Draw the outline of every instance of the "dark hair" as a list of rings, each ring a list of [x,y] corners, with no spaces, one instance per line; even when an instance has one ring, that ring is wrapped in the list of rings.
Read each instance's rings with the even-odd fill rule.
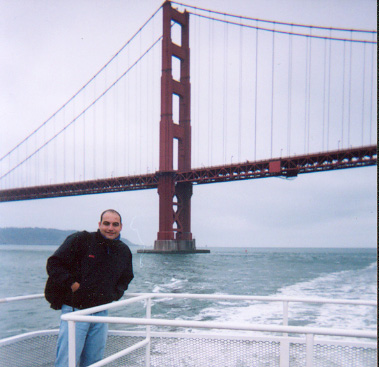
[[[106,210],[101,213],[100,221],[102,224],[103,216],[104,214],[108,212],[114,213],[115,214],[119,216],[120,220],[120,224],[122,224],[122,220],[121,216],[116,210],[112,209],[108,209]]]

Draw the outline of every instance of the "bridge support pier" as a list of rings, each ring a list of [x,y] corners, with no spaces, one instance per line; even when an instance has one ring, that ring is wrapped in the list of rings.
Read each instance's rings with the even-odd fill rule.
[[[195,241],[194,239],[192,240],[156,240],[154,245],[154,249],[155,251],[164,252],[195,252],[196,250]]]
[[[205,253],[210,253],[210,250],[204,249],[196,249],[195,239],[191,240],[156,240],[154,245],[154,249],[150,249],[138,250],[137,253],[170,254],[182,254]]]

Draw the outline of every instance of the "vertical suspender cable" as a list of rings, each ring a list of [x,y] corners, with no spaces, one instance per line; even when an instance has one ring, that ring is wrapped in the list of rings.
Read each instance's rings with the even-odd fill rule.
[[[154,64],[154,60],[156,60],[155,55],[155,46],[152,51],[151,70],[152,83],[151,104],[152,102],[151,109],[151,117],[150,115],[151,121],[151,169],[153,173],[155,171],[154,166],[154,156],[155,148],[154,150],[155,144],[154,145],[155,140],[155,133],[154,135],[155,129],[154,119],[155,115],[155,106],[154,99],[156,83],[155,84]],[[153,19],[152,28],[152,43],[154,43],[155,29],[155,18]]]
[[[17,183],[17,173],[15,173],[12,175],[13,179],[13,185],[10,176],[8,180],[5,180],[3,185],[0,185],[0,189],[10,188],[12,187],[16,187]],[[7,160],[8,164],[8,173],[11,169],[11,155],[9,155]],[[3,161],[5,162],[1,165],[5,167],[6,165],[6,161]],[[18,156],[18,148],[16,152]],[[8,184],[5,182],[8,181]]]
[[[77,123],[76,123],[74,124],[73,125],[73,182],[75,182],[76,178],[76,131]],[[73,103],[73,118],[71,119],[75,120],[75,98],[72,103]]]
[[[343,54],[343,74],[342,93],[342,110],[341,117],[342,115],[341,122],[341,149],[343,149],[344,143],[344,124],[345,104],[345,83],[346,63],[346,41],[344,41]]]
[[[67,133],[65,128],[63,135],[63,183],[66,183],[66,160],[67,156],[66,147],[66,135]],[[65,124],[65,108],[63,111],[63,127]]]
[[[327,150],[329,150],[329,139],[330,119],[330,102],[331,82],[331,38],[329,41],[329,63],[328,68],[329,66],[328,79],[328,98],[327,117],[327,138],[326,136],[327,142]],[[330,38],[331,36],[331,28],[330,30]]]
[[[274,29],[272,33],[272,78],[271,89],[272,87],[271,94],[271,119],[270,146],[270,156],[272,159],[273,155],[273,134],[274,114],[274,89],[275,83],[274,85],[275,73],[275,22],[274,25]]]
[[[349,76],[349,92],[348,111],[348,148],[350,148],[350,133],[351,115],[351,93],[352,87],[351,89],[352,77],[352,52],[353,42],[350,42],[350,57]],[[351,41],[352,39],[352,31],[351,33]]]
[[[19,182],[18,186],[21,187],[23,186],[22,178],[22,174],[21,174],[17,177],[19,177]],[[17,161],[19,161],[20,148],[17,148]],[[9,167],[8,172],[11,168],[11,164],[10,161],[11,157],[9,154]]]
[[[257,159],[257,113],[258,105],[257,101],[258,85],[258,45],[259,39],[258,34],[259,30],[258,27],[258,23],[257,21],[256,36],[256,50],[255,71],[255,106],[254,127],[254,161],[258,160]]]
[[[312,68],[312,27],[310,30],[311,33],[311,37],[309,37],[309,53],[308,74],[308,93],[307,91],[308,100],[307,104],[308,104],[307,125],[308,125],[307,134],[307,144],[308,148],[307,152],[309,155],[310,147],[310,125],[311,97],[311,78],[312,72],[311,74]]]
[[[214,122],[214,89],[213,85],[214,73],[214,22],[211,22],[211,27],[210,31],[211,37],[210,51],[211,59],[211,73],[210,77],[211,83],[210,107],[211,114],[210,115],[210,129],[212,138],[211,139],[211,148],[210,165],[214,164],[213,163],[213,157],[214,145],[215,145],[213,140]]]
[[[153,74],[151,73],[149,76],[149,71],[152,71],[150,65],[150,59],[151,55],[150,54],[146,56],[147,81],[145,93],[146,99],[145,117],[146,121],[145,127],[146,131],[146,144],[145,173],[149,173],[151,165],[149,161],[150,157],[150,151],[152,148],[151,135],[153,130],[150,128],[151,120],[148,112],[153,110],[152,100],[153,92]]]
[[[227,79],[228,73],[227,74],[228,54],[227,52],[228,48],[228,23],[225,23],[224,26],[224,73],[223,78],[224,76],[223,99],[223,162],[225,165],[227,161],[226,158],[226,153],[227,155],[226,149],[227,143],[226,145],[227,131],[227,95],[228,83]]]
[[[306,47],[306,52],[305,79],[305,89],[304,110],[304,153],[305,155],[307,151],[306,146],[307,126],[309,124],[307,123],[308,111],[309,106],[308,105],[308,93],[309,89],[308,88],[309,82],[308,78],[309,74],[309,37],[305,37]]]
[[[122,144],[123,150],[123,158],[122,175],[126,175],[127,159],[127,137],[127,125],[128,121],[127,116],[127,99],[128,101],[127,94],[127,81],[128,77],[125,77],[123,81],[123,98],[122,102],[123,106],[123,140]],[[128,64],[125,66],[128,67]]]
[[[25,172],[25,186],[28,186],[28,180],[30,176],[28,170],[28,161],[26,161],[25,164],[23,164]],[[27,140],[25,140],[25,155],[27,158],[28,154],[28,143],[29,139]]]
[[[28,180],[30,176],[29,177],[28,166],[28,161],[26,161],[25,164],[23,164],[25,176],[24,183],[25,181],[25,186],[28,186]],[[26,140],[25,143],[25,156],[28,156],[28,141],[30,140]]]
[[[128,176],[130,173],[130,149],[131,151],[130,142],[131,122],[130,101],[130,76],[127,76],[128,80],[127,93],[126,99],[127,97],[127,108],[128,112],[127,127],[126,134],[127,132],[127,170]],[[127,63],[128,69],[130,66],[130,52],[128,52],[127,55]]]
[[[374,83],[374,72],[375,74],[374,67],[374,50],[375,46],[373,45],[371,45],[371,74],[370,81],[371,79],[370,98],[370,116],[369,135],[369,142],[371,145],[372,137],[372,133],[373,105],[373,95],[374,87],[373,89]],[[372,36],[374,42],[374,32],[372,35]]]
[[[103,178],[107,177],[106,166],[106,160],[108,156],[107,151],[107,142],[108,138],[107,133],[107,121],[108,123],[107,114],[107,95],[104,95],[103,104],[103,122],[102,120],[103,128],[103,135],[101,139],[102,143],[102,147],[103,171]],[[105,75],[104,80],[105,78],[105,83],[104,90],[107,89],[107,69],[104,70]]]
[[[193,84],[192,88],[192,94],[196,96],[193,100],[191,111],[191,120],[192,130],[194,139],[193,140],[195,144],[191,152],[193,157],[192,164],[198,165],[199,157],[199,130],[200,126],[199,119],[199,103],[200,99],[198,91],[198,85],[199,81],[198,68],[199,63],[198,50],[194,47],[192,47],[193,43],[199,45],[198,41],[199,37],[199,32],[198,27],[199,21],[198,16],[192,17],[190,13],[190,21],[193,22],[190,28],[191,32],[190,41],[195,40],[190,46],[193,51],[191,55],[192,58],[191,67],[191,75],[195,77],[192,80]],[[194,15],[197,15],[197,11],[195,11]],[[194,65],[195,65],[194,69],[192,67]]]
[[[20,176],[20,186],[25,186],[25,180],[22,179],[22,173]],[[20,146],[17,150],[17,161],[21,161],[20,160],[19,156],[21,148]]]
[[[118,86],[114,86],[113,89],[113,99],[114,97],[113,106],[113,138],[113,150],[112,148],[113,156],[113,167],[114,177],[118,177],[118,163],[117,165],[118,157],[118,148],[116,130],[117,132],[118,118]],[[118,57],[116,60],[116,78],[118,78]]]
[[[195,120],[196,126],[196,144],[197,150],[196,148],[197,163],[199,166],[200,162],[200,145],[201,147],[200,139],[201,135],[200,130],[202,126],[201,122],[200,105],[201,98],[200,97],[200,68],[201,64],[200,59],[200,54],[198,48],[194,46],[196,54],[196,61],[195,59],[196,71],[195,75],[196,77],[195,81],[196,89],[196,122]],[[201,35],[200,24],[200,19],[196,17],[195,28],[195,41],[197,45],[200,45],[201,40],[200,33]],[[211,46],[209,44],[209,49]],[[210,100],[210,105],[212,102]],[[190,64],[193,65],[193,63]],[[208,123],[209,125],[209,120]]]
[[[82,175],[82,179],[84,182],[86,178],[85,175],[86,157],[86,120],[85,111],[83,114],[83,143],[82,141],[83,148],[82,146],[83,152],[83,160]],[[83,110],[84,112],[86,107],[85,102],[85,89],[83,92]]]
[[[208,39],[209,43],[208,52],[208,101],[209,101],[207,110],[208,114],[208,121],[207,125],[208,129],[208,165],[211,166],[212,162],[211,155],[212,157],[212,148],[213,136],[211,123],[212,105],[212,68],[212,55],[211,48],[213,47],[212,36],[211,28],[213,23],[211,20],[209,23],[209,28]],[[200,47],[200,38],[198,44]]]
[[[146,77],[147,80],[146,85],[146,107],[145,111],[146,117],[146,153],[145,151],[146,157],[146,165],[145,169],[146,173],[149,173],[151,165],[150,162],[150,151],[152,147],[151,135],[153,131],[150,127],[151,121],[149,112],[153,110],[152,98],[153,94],[153,74],[152,69],[150,65],[151,64],[150,53],[146,58],[146,70],[147,68]],[[153,33],[153,29],[151,29],[150,32]]]
[[[39,158],[40,152],[39,150],[32,160],[34,160],[34,167],[32,170],[34,174],[34,185],[36,186],[40,183],[38,183],[39,165]],[[37,143],[37,137],[35,134],[34,139],[34,146],[35,144],[34,150],[37,151],[38,144]]]
[[[139,174],[138,169],[141,165],[140,156],[141,158],[141,151],[137,149],[140,148],[141,150],[141,123],[140,119],[141,105],[141,99],[139,96],[138,89],[136,89],[135,97],[137,98],[136,103],[135,101],[135,106],[132,107],[134,111],[134,121],[135,127],[134,132],[136,136],[132,143],[134,146],[134,161],[132,162],[134,170],[133,175]],[[135,86],[139,87],[140,64],[138,64],[135,73]]]
[[[35,171],[34,169],[35,175],[35,184],[38,185],[40,184],[40,170],[42,166],[43,165],[40,165],[41,156],[42,158],[41,150],[38,150],[38,139],[37,141],[37,136],[35,136],[35,152],[37,149],[38,151],[37,155],[35,157]]]
[[[73,129],[74,145],[73,164],[74,169],[74,173],[73,182],[77,181],[76,180],[76,137],[77,123],[74,123],[72,129]],[[72,119],[78,121],[76,120],[75,111],[75,98],[72,102],[72,113],[73,111]]]
[[[147,55],[145,59],[146,65],[146,81],[144,84],[144,88],[141,94],[144,96],[143,103],[143,110],[144,112],[142,118],[144,122],[144,138],[143,140],[145,144],[144,153],[144,173],[147,173],[149,164],[148,160],[149,156],[149,132],[148,128],[149,124],[148,113],[151,107],[149,104],[151,88],[151,78],[149,74],[149,55]],[[142,83],[141,88],[142,90]]]
[[[139,75],[139,85],[138,85],[140,93],[139,94],[139,145],[139,149],[140,147],[139,154],[139,174],[143,173],[142,172],[142,68],[141,61],[138,65]],[[140,32],[139,39],[140,47],[139,52],[140,57],[142,54],[142,37]]]
[[[95,179],[97,178],[96,173],[96,154],[97,150],[96,133],[98,129],[96,125],[96,103],[93,107],[93,125],[91,130],[93,131],[93,175],[93,179]],[[96,100],[96,78],[94,81],[94,100]]]
[[[27,186],[29,185],[28,181],[30,177],[28,170],[28,161],[26,161],[24,165],[25,175],[26,179],[25,177],[25,184],[26,182],[25,186]],[[28,145],[29,139],[25,141],[25,156],[28,156]]]
[[[155,61],[156,60],[155,53],[155,46],[152,51],[151,58],[151,79],[152,77],[151,86],[152,90],[151,93],[150,126],[151,135],[150,136],[151,141],[150,154],[150,162],[151,172],[155,172],[154,162],[155,142],[155,106],[156,106],[154,97],[158,94],[156,88],[156,80],[154,71]],[[152,42],[154,41],[155,31],[155,22],[153,21],[151,34]]]
[[[243,61],[242,63],[243,58],[243,54],[242,50],[243,46],[243,28],[241,24],[240,27],[240,32],[239,53],[239,57],[240,61],[239,68],[239,116],[238,139],[238,162],[241,162],[241,150],[242,138],[241,140],[242,134],[242,81]],[[241,23],[242,19],[240,17],[240,25]]]
[[[26,181],[28,186],[31,186],[32,184],[32,174],[31,159],[30,159],[26,161],[26,169],[25,169],[27,177]],[[26,148],[27,155],[29,154],[28,151],[28,150],[32,151],[32,146],[31,148],[32,142],[31,138],[30,140],[28,140]]]
[[[57,183],[57,139],[54,139],[53,154],[53,182],[56,183]],[[56,133],[56,125],[57,121],[56,120],[56,116],[54,116],[53,122],[54,136]]]
[[[364,121],[365,101],[365,84],[366,64],[366,45],[364,42],[363,47],[364,47],[363,52],[363,69],[362,73],[363,75],[362,80],[363,78],[362,85],[362,123],[362,141],[361,143],[363,147],[364,145]]]
[[[325,126],[326,120],[325,122],[326,108],[326,79],[327,71],[326,73],[327,59],[327,41],[325,37],[324,42],[324,69],[323,88],[323,117],[322,136],[322,151],[325,151]]]
[[[149,170],[150,162],[149,164],[150,155],[150,151],[151,147],[149,130],[152,132],[152,129],[149,129],[150,123],[149,113],[152,109],[152,105],[150,103],[152,100],[151,96],[153,91],[153,76],[151,72],[150,61],[150,55],[147,55],[146,64],[146,91],[145,90],[146,106],[145,110],[146,118],[146,126],[145,124],[146,132],[146,139],[145,137],[146,151],[145,153],[146,157],[146,163],[145,172],[149,174]]]
[[[35,162],[36,167],[35,172],[35,181],[36,185],[40,185],[40,176],[41,170],[43,167],[41,163],[42,155],[42,153],[40,149],[39,151],[38,148],[38,143],[37,138],[36,136],[35,143],[35,150],[38,150],[36,157]]]
[[[49,184],[48,175],[48,153],[49,147],[46,147],[44,155],[44,183],[45,185]],[[44,137],[43,139],[44,143],[47,139],[46,138],[46,125],[43,130],[44,132]]]
[[[8,182],[8,186],[7,183],[7,179],[4,179],[3,183],[1,185],[1,189],[5,189],[9,187],[9,188],[11,187],[9,181]],[[8,155],[8,173],[11,169],[11,155]]]
[[[289,49],[288,54],[289,52],[288,71],[288,92],[287,94],[288,98],[287,119],[287,156],[290,156],[291,150],[291,134],[292,112],[292,60],[292,38],[291,34],[289,34]],[[292,33],[293,27],[291,24],[291,31],[290,33]]]

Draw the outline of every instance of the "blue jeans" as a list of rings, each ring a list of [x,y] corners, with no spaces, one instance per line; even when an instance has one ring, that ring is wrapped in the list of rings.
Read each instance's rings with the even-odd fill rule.
[[[104,323],[98,323],[76,322],[76,327],[75,331],[76,337],[76,366],[85,367],[90,365],[102,359],[103,358],[106,341],[107,338],[108,324]],[[57,344],[57,352],[55,364],[55,367],[68,367],[68,322],[61,320]],[[79,310],[70,306],[64,305],[62,307],[62,314],[63,314]],[[99,316],[107,316],[109,311],[102,311],[90,315]]]

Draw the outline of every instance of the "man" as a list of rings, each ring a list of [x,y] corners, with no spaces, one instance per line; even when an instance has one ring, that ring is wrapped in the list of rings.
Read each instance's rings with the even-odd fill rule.
[[[45,288],[45,296],[53,309],[61,309],[62,314],[108,303],[118,300],[122,297],[129,284],[133,278],[132,255],[129,247],[120,240],[120,233],[122,229],[122,222],[120,214],[111,208],[101,214],[98,231],[91,233],[85,231],[75,233],[66,238],[64,242],[47,261],[47,272],[49,276]],[[77,365],[84,367],[94,363],[102,359],[104,352],[107,335],[107,324],[101,323],[86,323],[82,322],[76,324],[76,351]],[[57,346],[56,367],[68,367],[68,322],[61,320]],[[107,311],[102,311],[91,315],[107,316]]]

